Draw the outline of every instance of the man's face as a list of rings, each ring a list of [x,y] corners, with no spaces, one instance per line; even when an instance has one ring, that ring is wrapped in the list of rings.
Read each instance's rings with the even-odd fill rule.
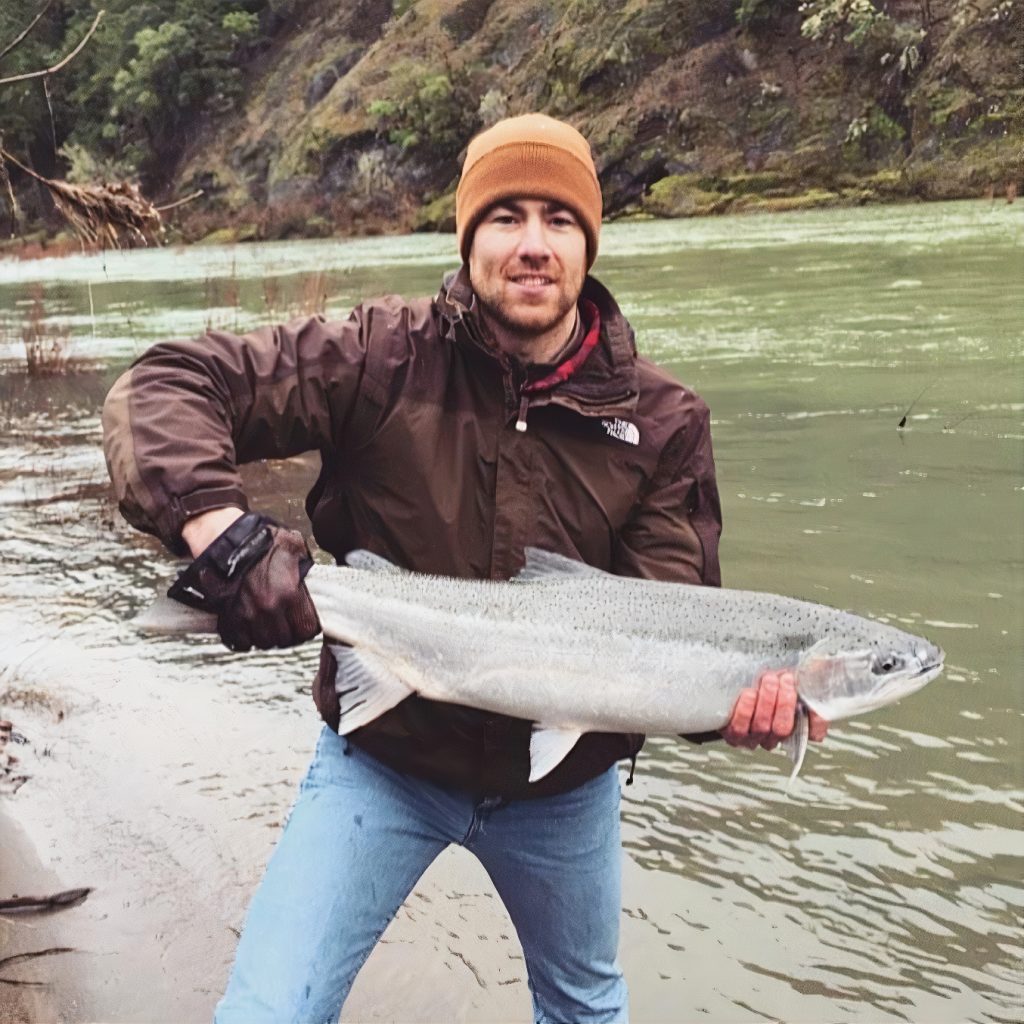
[[[509,199],[493,206],[487,211],[474,232],[469,255],[470,282],[485,314],[501,329],[525,340],[543,335],[568,321],[568,332],[575,320],[575,308],[585,277],[587,264],[586,237],[577,217],[568,209],[556,203],[535,199]]]

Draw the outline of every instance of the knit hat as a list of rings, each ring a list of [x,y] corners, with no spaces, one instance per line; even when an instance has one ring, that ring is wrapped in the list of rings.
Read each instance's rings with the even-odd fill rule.
[[[602,196],[589,146],[585,138],[572,126],[543,114],[533,113],[501,120],[472,139],[468,147],[456,196],[456,227],[459,249],[463,262],[468,262],[473,233],[487,209],[502,200],[516,197],[545,199],[561,203],[577,215],[587,240],[588,269],[596,259],[602,212]]]

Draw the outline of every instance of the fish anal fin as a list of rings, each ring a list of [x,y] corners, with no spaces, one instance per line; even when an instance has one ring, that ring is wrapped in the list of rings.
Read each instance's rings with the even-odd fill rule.
[[[551,728],[535,725],[531,736],[530,747],[530,769],[529,782],[533,783],[545,777],[560,764],[573,748],[582,735],[582,731],[575,729],[565,729]]]
[[[802,766],[808,745],[809,735],[809,718],[806,706],[802,702],[798,702],[795,723],[793,731],[782,743],[793,765],[792,771],[787,784],[787,789],[792,785]]]
[[[339,698],[339,735],[345,735],[373,721],[416,691],[399,678],[383,660],[369,652],[346,646],[330,644],[330,648],[337,662],[336,691]]]
[[[571,558],[533,547],[527,547],[524,552],[525,556],[525,564],[518,574],[513,578],[513,582],[521,583],[549,579],[577,577],[605,577],[614,575]]]

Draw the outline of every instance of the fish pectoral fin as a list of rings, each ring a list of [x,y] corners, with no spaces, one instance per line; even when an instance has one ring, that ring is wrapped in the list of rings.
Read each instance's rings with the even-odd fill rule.
[[[580,577],[606,577],[614,575],[571,558],[533,547],[527,547],[524,552],[525,556],[525,564],[518,574],[513,577],[512,582],[521,583],[555,578]]]
[[[339,701],[339,735],[345,735],[371,722],[416,691],[401,680],[382,659],[368,652],[347,646],[330,644],[330,649],[338,664],[335,686]]]
[[[561,763],[582,736],[582,730],[550,728],[534,725],[530,743],[530,769],[529,782],[533,783],[543,778]]]
[[[345,554],[345,562],[349,567],[367,571],[371,571],[387,573],[402,573],[406,571],[382,556],[364,549],[355,549]]]
[[[796,719],[793,731],[782,743],[793,765],[792,771],[787,784],[787,790],[797,776],[802,766],[808,745],[809,735],[809,719],[806,707],[802,701],[797,703]]]

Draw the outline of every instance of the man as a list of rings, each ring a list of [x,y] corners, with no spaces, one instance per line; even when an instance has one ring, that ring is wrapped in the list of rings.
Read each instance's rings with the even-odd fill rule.
[[[370,548],[406,568],[463,577],[507,579],[521,567],[526,545],[549,549],[619,574],[717,585],[720,518],[706,407],[698,397],[636,354],[632,332],[608,291],[586,274],[597,254],[602,197],[588,144],[572,127],[536,113],[500,122],[470,142],[457,195],[457,234],[463,265],[433,300],[382,299],[362,305],[344,323],[313,319],[240,337],[214,332],[196,341],[153,346],[113,388],[104,412],[108,463],[126,518],[196,559],[177,588],[183,597],[218,612],[221,637],[232,650],[295,644],[317,633],[316,615],[301,580],[309,555],[300,536],[247,513],[236,467],[240,461],[320,449],[323,472],[306,502],[318,543],[338,559],[354,548]],[[529,722],[412,697],[344,740],[339,738],[336,666],[325,646],[313,692],[326,727],[286,828],[252,904],[218,1021],[335,1020],[356,973],[421,873],[448,843],[460,843],[479,856],[509,911],[523,946],[537,1021],[625,1021],[626,989],[616,961],[620,904],[617,760],[636,757],[643,737],[587,733],[560,766],[538,783],[528,783]],[[771,748],[794,728],[795,688],[791,675],[769,673],[741,696],[724,736],[730,743]],[[814,721],[811,735],[822,739],[825,723]]]

